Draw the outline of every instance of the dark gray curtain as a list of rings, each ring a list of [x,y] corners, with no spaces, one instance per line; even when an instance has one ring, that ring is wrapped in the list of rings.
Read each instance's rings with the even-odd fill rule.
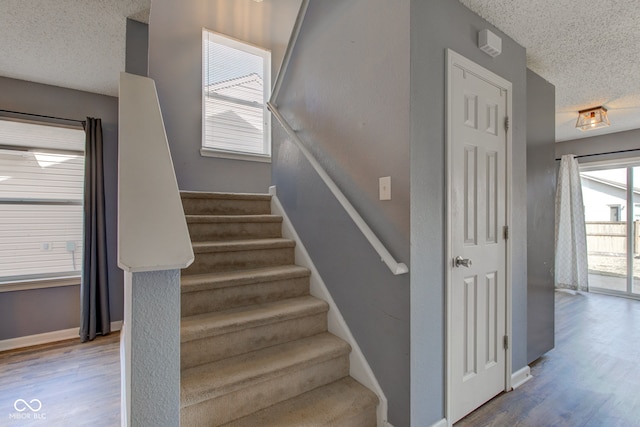
[[[104,182],[103,153],[103,141],[101,119],[87,118],[86,125],[84,203],[84,235],[82,277],[81,284],[81,311],[80,334],[82,342],[92,340],[98,335],[110,334],[109,292],[108,287],[107,258]]]

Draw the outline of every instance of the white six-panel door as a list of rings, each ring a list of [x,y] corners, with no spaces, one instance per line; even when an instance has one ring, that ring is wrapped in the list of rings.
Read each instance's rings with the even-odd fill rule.
[[[448,380],[449,418],[452,423],[463,417],[505,389],[506,379],[506,351],[504,347],[506,329],[506,246],[507,178],[506,174],[507,130],[505,123],[511,90],[504,80],[468,61],[453,52],[449,52],[448,88],[449,221],[448,314]]]

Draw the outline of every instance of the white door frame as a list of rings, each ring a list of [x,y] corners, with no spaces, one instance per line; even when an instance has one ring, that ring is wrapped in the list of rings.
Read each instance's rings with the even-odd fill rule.
[[[445,394],[445,416],[448,426],[451,426],[452,400],[451,391],[452,371],[450,365],[450,359],[452,344],[452,338],[449,333],[451,324],[452,300],[450,293],[451,287],[451,276],[450,272],[453,255],[451,251],[451,224],[450,217],[452,210],[451,190],[452,154],[452,111],[452,70],[456,66],[507,91],[507,99],[506,114],[508,118],[512,119],[512,83],[462,56],[451,49],[446,49],[446,56],[447,69],[445,74],[447,90],[446,103],[446,168],[445,188],[447,201],[445,218],[446,230],[445,253],[446,257],[445,280],[445,300],[446,316],[445,333],[446,339],[445,362],[446,375]],[[504,390],[508,392],[511,388],[512,354],[512,268],[512,240],[510,236],[506,241],[505,284],[505,317],[506,333],[509,338],[509,345],[506,351],[505,376],[505,383]],[[505,198],[506,210],[505,215],[506,225],[511,229],[512,215],[512,125],[506,130],[506,147],[505,151],[506,169],[506,181]]]

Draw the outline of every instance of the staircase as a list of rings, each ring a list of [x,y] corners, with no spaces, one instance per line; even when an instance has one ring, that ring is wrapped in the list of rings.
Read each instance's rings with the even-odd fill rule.
[[[309,270],[294,264],[294,242],[281,237],[282,218],[271,214],[270,195],[182,192],[182,199],[195,256],[195,262],[182,272],[181,316],[181,423],[182,427],[223,426],[227,427],[376,426],[377,396],[349,376],[349,344],[327,332],[327,303],[309,295]]]

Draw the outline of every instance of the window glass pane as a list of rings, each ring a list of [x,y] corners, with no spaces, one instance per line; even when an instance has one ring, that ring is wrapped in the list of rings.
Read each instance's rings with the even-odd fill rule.
[[[81,129],[69,128],[5,120],[0,120],[0,145],[8,146],[63,150],[84,152],[85,134]]]
[[[263,71],[264,65],[262,57],[217,43],[212,38],[211,32],[209,33],[206,44],[207,48],[208,65],[207,69],[205,85],[218,84],[222,82],[234,80],[253,74],[263,79]],[[261,95],[259,101],[263,101]]]
[[[81,202],[83,195],[84,158],[80,155],[54,154],[49,153],[2,150],[0,154],[0,196],[4,199],[14,199],[18,200],[37,199],[75,200]]]
[[[85,135],[84,130],[63,128],[29,123],[0,121],[0,138],[6,148],[0,149],[0,282],[78,275],[81,269],[81,255],[83,212],[84,156],[71,152],[83,150]],[[54,153],[45,150],[61,149],[69,150],[72,154]]]
[[[632,293],[636,294],[640,294],[640,167],[633,167],[633,218],[634,218],[632,230],[633,248],[633,276]]]
[[[587,241],[589,276],[589,287],[626,292],[627,288],[627,245],[627,197],[626,192],[627,184],[627,168],[618,168],[585,172],[581,173],[587,237]]]
[[[269,52],[205,31],[203,36],[204,50],[204,78],[203,147],[227,151],[266,155],[270,153],[265,105],[270,83],[265,73],[269,66]]]
[[[3,281],[45,277],[52,277],[78,274],[81,268],[82,221],[83,205],[40,205],[0,204],[0,280]]]

